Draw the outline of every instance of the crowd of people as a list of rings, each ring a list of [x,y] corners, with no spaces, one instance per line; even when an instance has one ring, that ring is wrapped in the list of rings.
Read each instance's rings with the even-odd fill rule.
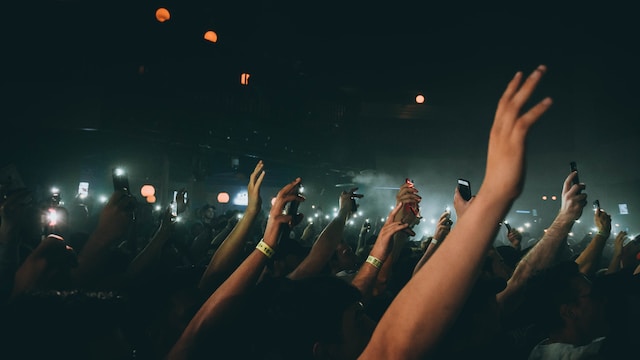
[[[517,72],[499,99],[489,138],[484,180],[476,195],[466,201],[456,187],[452,189],[455,218],[450,210],[442,213],[430,236],[418,239],[413,229],[421,221],[420,206],[430,198],[408,180],[402,183],[396,195],[396,204],[379,227],[365,221],[355,231],[345,226],[356,211],[357,187],[337,194],[338,214],[321,226],[306,225],[297,205],[306,200],[299,190],[304,179],[297,178],[283,185],[272,204],[262,203],[261,184],[268,175],[268,164],[258,161],[247,183],[248,203],[243,213],[229,211],[218,215],[213,205],[191,210],[183,189],[176,194],[177,214],[190,214],[179,223],[169,207],[156,217],[150,208],[125,191],[115,190],[96,218],[70,223],[64,228],[42,224],[42,207],[28,187],[3,191],[0,208],[0,290],[3,357],[26,359],[52,357],[59,359],[433,359],[483,358],[492,359],[622,359],[633,353],[640,315],[640,242],[622,231],[612,235],[612,216],[600,207],[592,215],[595,231],[585,247],[574,253],[566,251],[568,236],[576,220],[582,217],[587,201],[586,185],[577,181],[577,172],[570,172],[562,182],[561,204],[556,216],[539,239],[525,247],[522,233],[501,223],[523,189],[527,133],[553,102],[547,97],[527,109],[532,93],[547,69],[542,64],[529,75]],[[509,244],[495,245],[498,232],[507,231]],[[614,245],[612,253],[604,254],[607,243]]]

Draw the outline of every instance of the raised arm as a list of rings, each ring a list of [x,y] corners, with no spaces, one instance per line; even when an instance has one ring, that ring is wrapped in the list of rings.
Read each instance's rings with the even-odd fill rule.
[[[252,228],[261,209],[262,201],[260,194],[260,187],[265,175],[263,162],[260,159],[250,176],[248,187],[248,205],[242,218],[238,221],[233,229],[213,255],[199,283],[199,289],[206,291],[211,291],[227,277],[242,260],[243,247],[248,235]]]
[[[363,296],[363,301],[367,301],[371,297],[376,278],[382,266],[387,260],[392,248],[393,235],[409,226],[409,225],[398,221],[394,221],[395,215],[399,212],[403,205],[402,203],[398,203],[395,208],[391,211],[377,237],[377,239],[368,257],[362,265],[352,281],[352,285],[359,289]]]
[[[414,269],[413,274],[415,275],[418,271],[426,262],[433,254],[440,244],[444,240],[451,230],[451,227],[453,223],[450,217],[451,213],[448,211],[446,211],[441,214],[433,237],[423,255],[416,265]]]
[[[237,299],[248,292],[256,283],[269,258],[277,251],[277,243],[281,224],[292,222],[291,216],[282,214],[285,204],[292,201],[305,201],[296,191],[302,179],[298,178],[281,189],[278,193],[271,209],[263,239],[256,248],[205,302],[189,323],[176,343],[168,354],[167,359],[178,359],[182,360],[195,357],[198,350],[197,345],[208,329],[220,326],[226,318],[236,310]]]
[[[611,274],[615,273],[620,270],[621,266],[623,248],[624,242],[627,236],[627,231],[620,231],[617,235],[614,244],[614,250],[611,259],[610,263],[606,271],[606,274]]]
[[[539,81],[546,68],[540,65],[521,86],[522,75],[519,71],[510,82],[500,100],[490,133],[484,181],[472,203],[449,234],[447,239],[426,263],[408,282],[395,298],[379,322],[370,341],[361,356],[362,359],[421,359],[434,349],[441,337],[457,316],[476,280],[488,248],[493,240],[497,230],[496,224],[502,220],[512,204],[522,191],[524,175],[525,139],[529,129],[551,104],[549,97],[521,115],[520,111]]]
[[[610,235],[611,229],[611,216],[601,209],[598,209],[594,214],[594,221],[598,230],[588,245],[580,254],[575,261],[578,265],[581,273],[590,276],[594,274],[599,261],[602,255],[606,242]]]
[[[551,266],[554,262],[563,242],[564,242],[574,223],[582,214],[586,202],[587,194],[581,191],[585,188],[584,184],[572,184],[572,181],[578,172],[573,172],[568,175],[563,184],[561,207],[556,217],[541,239],[534,245],[520,261],[516,267],[504,290],[497,295],[498,303],[508,312],[515,307],[517,297],[521,292],[526,282],[535,272]]]
[[[352,208],[352,200],[356,198],[360,198],[364,195],[354,193],[358,188],[353,188],[348,191],[343,191],[340,196],[339,205],[339,210],[337,216],[329,222],[329,223],[320,234],[307,256],[287,277],[294,280],[308,277],[318,275],[326,265],[335,251],[337,246],[343,238],[344,230],[349,215],[356,210]]]
[[[133,213],[135,205],[135,199],[123,191],[119,190],[114,192],[101,212],[98,224],[96,228],[91,234],[87,242],[78,255],[78,266],[72,270],[72,276],[77,286],[83,287],[90,283],[94,278],[104,270],[108,260],[108,255],[112,248],[118,244],[129,228],[133,223]]]

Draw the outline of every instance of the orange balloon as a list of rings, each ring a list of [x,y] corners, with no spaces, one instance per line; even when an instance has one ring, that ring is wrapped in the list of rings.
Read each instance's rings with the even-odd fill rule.
[[[207,31],[206,31],[203,38],[211,42],[216,43],[218,39],[218,37],[217,33],[211,30]]]
[[[165,8],[158,8],[155,14],[157,21],[162,22],[168,21],[170,18],[170,12]]]

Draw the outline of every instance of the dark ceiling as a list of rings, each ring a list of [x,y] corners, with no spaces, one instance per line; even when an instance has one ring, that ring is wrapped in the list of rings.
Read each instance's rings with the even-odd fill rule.
[[[35,0],[3,5],[2,68],[3,118],[14,133],[4,144],[18,158],[37,152],[91,159],[140,155],[140,143],[154,156],[165,151],[186,160],[172,162],[176,169],[205,178],[230,156],[266,159],[273,164],[350,177],[364,170],[391,171],[408,163],[418,167],[420,161],[475,159],[475,168],[451,169],[446,173],[467,172],[479,184],[487,135],[497,100],[507,80],[518,70],[529,71],[542,62],[550,69],[536,96],[552,96],[556,103],[531,133],[535,184],[558,186],[566,174],[568,161],[577,159],[589,171],[610,176],[599,183],[637,183],[640,176],[635,166],[627,166],[625,161],[638,162],[637,133],[638,62],[636,13],[626,1],[574,2],[528,1],[524,2],[342,1],[171,1]],[[163,24],[154,19],[156,7],[167,6],[173,17]],[[201,35],[210,29],[219,33],[217,44],[206,42]],[[249,86],[240,86],[240,73],[251,73]],[[426,104],[414,104],[417,92],[426,95]]]

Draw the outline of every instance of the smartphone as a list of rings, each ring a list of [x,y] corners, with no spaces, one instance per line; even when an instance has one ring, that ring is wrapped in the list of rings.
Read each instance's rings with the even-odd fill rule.
[[[171,214],[174,218],[175,217],[178,215],[177,212],[177,191],[174,190],[172,200],[170,206],[171,210]]]
[[[467,180],[462,178],[458,178],[457,182],[458,190],[461,196],[465,201],[469,201],[471,199],[472,195],[470,185],[470,181]]]
[[[298,210],[300,203],[299,201],[292,201],[285,204],[284,215],[292,215],[292,221],[298,213]],[[279,245],[284,239],[290,239],[291,230],[291,226],[286,223],[280,224],[280,232],[278,241]],[[298,185],[297,189],[299,195],[301,185]]]
[[[570,164],[570,171],[573,172],[575,171],[576,172],[578,171],[577,164],[575,161],[571,161]],[[572,184],[579,184],[580,182],[579,177],[576,173],[576,175],[573,180]]]
[[[115,167],[112,171],[112,175],[113,181],[114,191],[119,191],[119,190],[123,191],[127,194],[131,195],[130,191],[128,175],[121,169]]]
[[[507,230],[507,232],[511,232],[512,228],[509,223],[505,222],[502,223],[505,225],[505,226]]]
[[[600,205],[599,200],[596,199],[593,203],[593,208],[595,212],[596,210],[596,212],[600,210]]]
[[[78,196],[80,199],[84,199],[88,197],[89,182],[79,182],[78,191]]]

